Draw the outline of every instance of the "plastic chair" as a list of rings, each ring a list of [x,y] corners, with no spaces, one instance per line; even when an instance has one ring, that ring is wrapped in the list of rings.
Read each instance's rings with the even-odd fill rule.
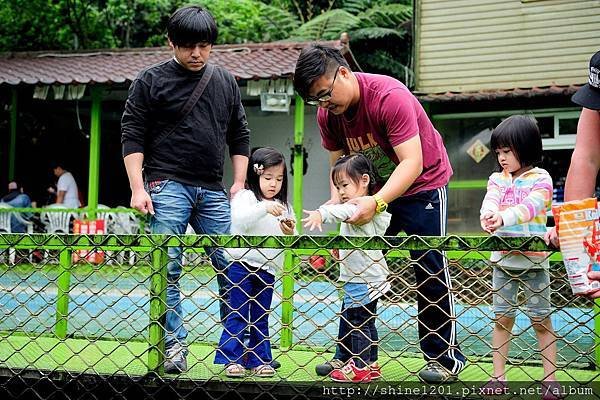
[[[78,213],[72,212],[49,211],[47,212],[41,212],[40,218],[45,227],[47,233],[61,233],[68,234],[70,231],[70,222],[72,218],[78,218]],[[52,204],[46,207],[48,209],[66,209],[67,207],[62,204]],[[45,258],[48,258],[49,254],[47,249],[45,252]]]
[[[10,212],[0,212],[0,232],[5,233],[11,233],[11,217],[12,213]],[[4,203],[0,203],[0,208],[8,209],[13,208],[11,205]]]
[[[133,212],[116,212],[112,214],[113,219],[111,225],[112,232],[110,233],[125,235],[129,235],[138,233],[139,229],[139,223],[138,219]],[[130,251],[129,258],[129,262],[130,266],[135,264],[135,257],[136,255],[134,251]],[[120,251],[118,257],[119,263],[123,263],[124,259],[124,251]],[[126,207],[119,206],[118,209],[126,209]]]
[[[70,233],[70,222],[72,218],[77,218],[78,214],[74,212],[69,212],[49,211],[47,212],[42,212],[40,217],[43,224],[45,224],[46,232],[49,233]],[[48,209],[65,209],[68,208],[61,204],[53,204],[46,207]]]
[[[27,220],[22,217],[19,212],[0,212],[0,232],[8,233],[12,233],[11,223],[11,219],[14,218],[20,223],[26,226],[27,230],[27,233],[33,233],[33,222]],[[9,264],[14,264],[16,257],[16,252],[14,248],[8,248],[8,260]],[[9,204],[0,202],[0,208],[9,209],[14,208]],[[30,253],[29,258],[31,262],[32,257]],[[2,254],[2,260],[4,257]]]

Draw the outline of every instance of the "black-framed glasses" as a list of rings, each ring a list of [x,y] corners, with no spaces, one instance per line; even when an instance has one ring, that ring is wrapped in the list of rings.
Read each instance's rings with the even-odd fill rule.
[[[323,102],[327,102],[331,99],[334,86],[336,78],[340,68],[339,69],[339,65],[334,75],[334,77],[328,91],[318,96],[308,96],[305,98],[305,102],[310,105],[317,106],[321,103]]]

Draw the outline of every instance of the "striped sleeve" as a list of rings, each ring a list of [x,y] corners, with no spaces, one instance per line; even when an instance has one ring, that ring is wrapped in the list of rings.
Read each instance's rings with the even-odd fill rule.
[[[550,176],[545,173],[530,177],[535,180],[532,183],[532,189],[527,197],[524,198],[520,204],[513,206],[501,211],[504,226],[510,226],[518,224],[522,224],[533,220],[538,216],[545,217],[546,210],[551,206],[552,192],[552,181]]]
[[[480,211],[480,216],[482,216],[486,213],[491,212],[493,213],[498,211],[501,199],[501,192],[500,187],[496,179],[497,174],[492,174],[488,180],[487,191],[482,203]]]

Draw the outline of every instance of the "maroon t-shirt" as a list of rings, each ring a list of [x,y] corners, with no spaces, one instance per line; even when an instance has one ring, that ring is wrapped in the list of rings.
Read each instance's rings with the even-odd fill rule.
[[[317,111],[317,120],[321,134],[323,147],[330,151],[344,150],[346,154],[361,152],[372,161],[379,176],[385,184],[399,162],[393,148],[418,134],[420,138],[423,156],[423,172],[403,195],[408,195],[427,190],[437,189],[446,185],[453,172],[441,136],[434,127],[416,97],[399,81],[388,76],[360,73],[355,73],[360,89],[360,99],[356,113],[350,121],[343,115],[335,115],[322,108]]]

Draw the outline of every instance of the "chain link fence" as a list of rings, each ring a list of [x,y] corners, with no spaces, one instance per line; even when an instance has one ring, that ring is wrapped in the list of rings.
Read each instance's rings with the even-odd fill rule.
[[[94,235],[0,234],[0,391],[4,398],[99,398],[103,397],[188,398],[258,397],[263,398],[375,398],[482,397],[481,387],[494,375],[492,335],[494,324],[492,272],[488,253],[493,250],[547,251],[550,259],[551,315],[557,347],[556,368],[561,393],[570,398],[600,398],[600,320],[597,306],[589,299],[573,296],[559,254],[553,254],[539,238],[459,237],[280,237],[125,235]],[[217,273],[210,262],[211,251],[223,251],[228,259],[238,259],[251,249],[258,250],[269,261],[284,253],[284,262],[272,281],[263,283],[273,289],[266,340],[270,345],[277,372],[271,376],[244,369],[235,377],[227,371],[228,363],[215,365],[215,354],[222,350],[225,325],[220,314],[220,294]],[[333,358],[338,342],[340,320],[344,293],[340,290],[339,267],[346,260],[332,254],[332,250],[383,250],[389,269],[390,290],[377,300],[376,321],[379,377],[370,374],[369,383],[356,384],[340,383],[317,373],[318,367]],[[421,257],[432,252],[442,254],[451,278],[453,311],[442,316],[457,327],[450,348],[463,353],[468,361],[456,381],[433,385],[420,382],[418,373],[426,364],[422,349],[423,337],[437,332],[420,332],[418,298],[438,276],[432,275],[418,285],[414,275]],[[528,296],[520,292],[506,368],[508,383],[504,398],[543,398],[545,371],[536,333],[524,311]],[[181,292],[180,313],[186,332],[187,368],[178,375],[164,372],[167,309],[168,263],[183,263],[183,272],[176,282]],[[260,343],[249,344],[241,332],[228,332],[230,340],[238,340],[245,350],[238,360],[243,366],[248,357],[256,357]],[[254,330],[253,317],[234,307],[232,313],[238,313]],[[170,258],[174,248],[182,248],[183,257]],[[247,294],[249,302],[257,301],[261,291]],[[242,283],[235,283],[228,293],[242,289]],[[515,283],[530,271],[515,275]],[[260,275],[259,270],[248,270],[250,276]],[[350,331],[363,328],[350,325]],[[423,307],[438,307],[434,302]]]

